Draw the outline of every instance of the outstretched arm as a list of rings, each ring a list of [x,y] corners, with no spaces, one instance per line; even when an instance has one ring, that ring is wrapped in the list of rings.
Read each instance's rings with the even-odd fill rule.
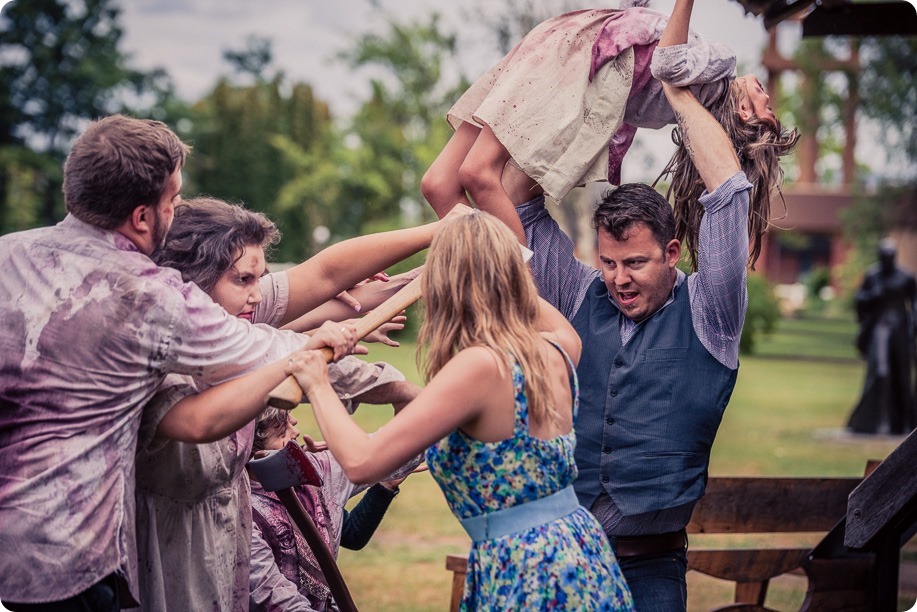
[[[390,488],[381,483],[377,483],[368,489],[358,504],[349,512],[345,510],[342,526],[340,546],[352,550],[360,550],[364,548],[374,534],[398,491],[398,487]]]
[[[163,417],[156,430],[157,437],[192,443],[207,443],[219,440],[241,428],[255,418],[265,408],[267,394],[286,377],[285,370],[289,358],[286,357],[241,377],[211,387],[199,393],[187,396],[176,403]],[[335,359],[339,359],[355,349],[355,331],[351,325],[344,332],[344,325],[328,322],[308,340],[303,350],[314,349],[329,346],[335,350]]]
[[[440,224],[456,215],[466,214],[472,210],[465,205],[458,205],[440,221],[416,227],[355,237],[330,246],[306,261],[288,270],[290,296],[288,308],[280,324],[289,323],[350,287],[380,271],[428,247]]]
[[[502,381],[496,354],[482,346],[464,350],[453,357],[412,402],[375,433],[371,437],[352,419],[329,384],[327,369],[316,352],[304,352],[297,355],[290,370],[303,389],[330,450],[352,482],[362,484],[377,482],[430,446],[453,431],[470,423],[489,410],[493,412],[494,390]]]
[[[350,290],[349,293],[358,300],[362,307],[361,312],[365,313],[375,308],[397,292],[415,278],[423,268],[419,267],[407,272],[393,276],[387,281],[375,281],[361,285]],[[343,321],[358,315],[350,306],[335,298],[328,301],[282,327],[288,329],[300,332],[306,332],[317,327],[327,320],[336,321]]]
[[[396,414],[398,413],[419,395],[421,391],[421,387],[407,380],[401,381],[393,381],[373,388],[359,395],[353,397],[354,402],[373,404],[391,404]]]

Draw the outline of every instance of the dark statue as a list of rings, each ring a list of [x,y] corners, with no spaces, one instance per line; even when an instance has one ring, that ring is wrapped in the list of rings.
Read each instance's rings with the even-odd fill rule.
[[[848,421],[848,428],[856,433],[908,434],[917,424],[917,401],[912,380],[915,361],[915,305],[917,301],[917,283],[914,276],[895,265],[896,251],[894,243],[887,239],[880,242],[878,252],[879,262],[868,270],[862,284],[855,297],[857,316],[860,327],[856,346],[867,362],[867,371],[862,394]]]

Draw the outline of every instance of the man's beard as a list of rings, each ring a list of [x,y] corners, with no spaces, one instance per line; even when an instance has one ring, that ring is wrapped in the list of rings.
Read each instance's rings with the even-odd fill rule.
[[[160,215],[157,209],[154,215],[154,221],[152,229],[153,254],[161,249],[165,244],[169,229],[166,222]]]

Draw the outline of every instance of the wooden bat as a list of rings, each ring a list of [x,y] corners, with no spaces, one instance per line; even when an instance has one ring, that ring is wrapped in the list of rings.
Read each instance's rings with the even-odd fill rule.
[[[419,299],[421,295],[421,274],[368,314],[355,322],[357,341],[362,339],[377,328],[390,320]],[[302,403],[303,393],[294,376],[288,376],[285,380],[272,390],[268,396],[267,405],[286,410],[290,410]],[[321,349],[327,363],[333,361],[333,350],[327,347]]]

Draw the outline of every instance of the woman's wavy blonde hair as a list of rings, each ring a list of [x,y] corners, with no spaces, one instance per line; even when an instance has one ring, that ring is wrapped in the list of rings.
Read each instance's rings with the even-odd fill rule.
[[[753,267],[760,254],[762,237],[769,225],[771,193],[775,192],[783,199],[780,187],[784,178],[779,159],[793,150],[800,136],[798,130],[784,129],[777,119],[773,122],[753,116],[744,121],[739,114],[739,103],[746,92],[733,80],[720,100],[709,109],[722,126],[733,144],[742,169],[752,185],[749,212],[749,263]],[[697,248],[699,228],[703,210],[698,200],[706,188],[683,143],[680,128],[675,128],[672,134],[677,150],[657,180],[670,174],[672,180],[666,196],[673,202],[676,225],[676,236],[687,248],[693,268],[697,270]]]
[[[508,353],[514,356],[523,369],[530,417],[537,423],[557,422],[560,416],[549,400],[548,383],[544,374],[546,366],[539,349],[539,335],[535,328],[538,306],[538,294],[529,270],[522,259],[519,244],[510,230],[498,219],[487,213],[477,211],[449,222],[442,227],[432,242],[423,272],[422,288],[426,315],[419,333],[419,345],[426,348],[418,356],[418,363],[428,383],[460,350],[475,346],[488,347],[502,356]]]

